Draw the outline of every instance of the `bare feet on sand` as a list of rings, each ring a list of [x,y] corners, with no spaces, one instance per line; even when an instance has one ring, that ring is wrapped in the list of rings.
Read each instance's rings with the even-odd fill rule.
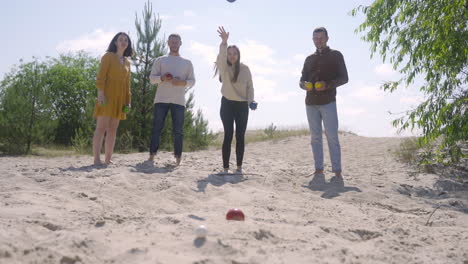
[[[95,160],[94,163],[95,166],[109,165],[114,163],[113,162],[109,160],[110,161],[105,161],[104,163],[100,160]]]

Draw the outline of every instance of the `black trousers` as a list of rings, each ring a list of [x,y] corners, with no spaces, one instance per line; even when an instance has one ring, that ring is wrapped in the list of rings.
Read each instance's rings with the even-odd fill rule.
[[[231,150],[231,145],[233,137],[234,129],[234,124],[235,122],[236,129],[235,133],[236,137],[236,152],[237,166],[242,166],[245,146],[245,135],[248,119],[249,112],[248,101],[235,101],[229,100],[222,96],[220,114],[224,129],[224,139],[222,148],[223,168],[229,168],[229,162]]]

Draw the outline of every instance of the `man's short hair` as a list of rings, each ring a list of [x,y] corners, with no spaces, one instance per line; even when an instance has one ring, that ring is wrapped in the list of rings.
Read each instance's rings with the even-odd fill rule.
[[[319,28],[315,28],[313,32],[314,33],[324,32],[327,37],[328,37],[328,33],[325,27],[317,27]]]
[[[180,40],[181,40],[181,36],[179,34],[173,33],[169,35],[168,39],[172,38],[170,37],[175,37],[179,39]]]

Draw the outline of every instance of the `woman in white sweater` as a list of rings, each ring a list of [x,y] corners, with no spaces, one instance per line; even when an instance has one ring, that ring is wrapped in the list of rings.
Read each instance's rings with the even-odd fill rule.
[[[237,173],[241,173],[245,146],[245,135],[249,112],[249,108],[255,111],[257,104],[254,100],[254,91],[251,73],[247,65],[240,63],[240,52],[237,46],[234,45],[228,46],[227,41],[229,37],[229,33],[222,27],[218,27],[218,31],[219,35],[222,40],[217,58],[215,75],[219,73],[219,78],[222,83],[221,91],[222,95],[220,114],[224,129],[224,139],[222,149],[223,167],[225,172],[229,172],[229,162],[234,129],[234,122],[236,126],[236,145]]]

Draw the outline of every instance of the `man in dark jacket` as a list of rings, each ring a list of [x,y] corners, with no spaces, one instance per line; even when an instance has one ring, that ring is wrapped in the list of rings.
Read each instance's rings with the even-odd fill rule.
[[[313,41],[316,48],[316,52],[307,57],[304,64],[300,81],[300,87],[308,92],[305,99],[307,116],[311,134],[311,144],[314,157],[315,167],[314,175],[323,174],[324,164],[322,138],[322,122],[325,129],[325,133],[327,138],[332,166],[332,170],[336,176],[332,178],[332,182],[337,181],[343,184],[341,161],[341,152],[338,134],[338,122],[336,102],[336,88],[348,82],[348,76],[346,67],[343,56],[339,51],[330,49],[327,45],[328,37],[327,29],[320,27],[313,30]]]

